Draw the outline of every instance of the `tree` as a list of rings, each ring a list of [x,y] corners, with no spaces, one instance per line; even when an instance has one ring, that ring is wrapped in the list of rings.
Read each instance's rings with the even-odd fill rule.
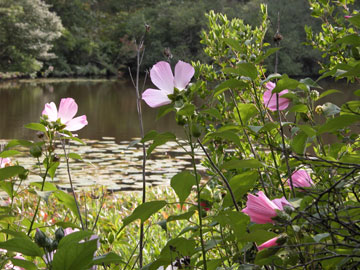
[[[0,0],[0,41],[1,45],[0,54],[0,71],[17,71],[27,73],[32,73],[41,69],[43,65],[43,61],[56,57],[50,50],[53,46],[51,42],[60,37],[63,29],[60,18],[56,14],[49,11],[49,6],[40,0]]]

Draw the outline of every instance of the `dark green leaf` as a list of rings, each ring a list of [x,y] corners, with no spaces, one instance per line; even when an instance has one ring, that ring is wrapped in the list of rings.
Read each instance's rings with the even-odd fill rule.
[[[255,242],[259,245],[279,235],[275,233],[270,231],[259,229],[261,230],[256,230],[249,233],[244,234],[242,238],[241,239],[248,242]]]
[[[344,128],[349,126],[357,121],[359,121],[360,119],[360,117],[353,115],[341,115],[339,116],[334,118],[328,119],[328,121],[318,129],[318,135],[319,135],[326,132],[333,132]]]
[[[299,105],[296,105],[292,107],[291,108],[289,111],[290,112],[307,113],[308,111],[308,107],[306,105],[302,104],[297,104]]]
[[[30,147],[34,144],[32,142],[25,140],[13,140],[9,141],[7,145],[6,144],[5,149],[8,149],[13,147],[16,146],[20,145],[26,147]]]
[[[190,117],[194,114],[195,108],[196,107],[192,104],[187,104],[189,103],[185,104],[183,108],[180,109],[177,113],[177,114]]]
[[[174,256],[176,254],[180,254],[183,256],[189,256],[193,255],[195,251],[196,243],[194,239],[187,239],[179,237],[174,239],[170,240],[162,250],[160,254],[161,259],[162,258],[170,258]]]
[[[224,71],[225,74],[235,74],[239,76],[249,77],[250,79],[254,80],[257,78],[258,74],[256,67],[253,64],[249,63],[241,63],[237,65],[236,68],[225,68]]]
[[[239,240],[241,239],[246,232],[247,225],[249,224],[249,217],[243,213],[241,212],[226,210],[228,211],[223,211],[213,218],[218,223],[223,226],[227,226],[229,225],[234,232],[234,236]]]
[[[201,112],[201,113],[208,114],[218,119],[222,119],[220,118],[222,117],[220,113],[217,109],[213,108],[209,108],[211,109],[206,109],[202,111]]]
[[[325,91],[321,94],[320,95],[318,99],[320,99],[328,95],[335,93],[343,93],[340,91],[335,89],[331,89],[326,91]]]
[[[0,168],[0,180],[3,180],[8,179],[12,177],[16,176],[25,172],[25,169],[21,166],[7,166],[9,167]]]
[[[65,191],[58,190],[52,194],[56,197],[63,203],[65,207],[69,208],[73,213],[75,216],[79,218],[79,214],[77,210],[76,204],[74,198],[74,197],[69,194],[64,192]]]
[[[29,238],[25,238],[21,237],[21,238],[16,237],[11,239],[4,242],[0,242],[0,248],[5,249],[8,251],[17,252],[24,254],[22,255],[33,256],[42,256],[42,252],[40,248],[31,240]]]
[[[243,82],[237,79],[230,79],[228,80],[223,82],[218,85],[215,89],[214,97],[216,97],[225,91],[229,89],[238,89],[246,87],[246,84]]]
[[[188,220],[194,215],[195,211],[190,211],[182,214],[170,216],[167,218],[167,222],[179,220]]]
[[[287,75],[283,75],[281,79],[276,83],[276,87],[272,90],[272,93],[278,93],[282,91],[282,90],[289,89],[296,89],[299,84],[299,82],[298,81],[287,77]]]
[[[348,19],[348,21],[349,21],[358,28],[360,28],[360,14],[356,14],[358,15],[355,15]]]
[[[79,154],[75,153],[68,153],[68,157],[74,159],[78,160],[82,160],[82,158]]]
[[[255,105],[251,104],[247,104],[239,103],[237,105],[237,110],[235,107],[234,111],[235,119],[241,124],[242,122],[242,125],[246,125],[249,120],[253,117],[258,114],[258,111]],[[240,120],[237,111],[239,111],[241,119],[241,122]]]
[[[190,194],[193,186],[196,185],[196,180],[195,176],[191,173],[187,171],[184,171],[179,173],[172,177],[171,182],[171,187],[172,187],[179,198],[180,202],[183,203]]]
[[[294,152],[298,154],[303,155],[306,148],[306,145],[308,136],[305,132],[301,131],[295,136],[291,142],[291,147]]]
[[[32,262],[25,260],[21,259],[11,258],[11,261],[14,266],[17,266],[24,269],[29,270],[38,270],[37,266]],[[18,269],[20,268],[15,268]]]
[[[241,41],[230,38],[223,38],[224,42],[236,52],[238,52],[242,51],[242,46],[241,48],[240,42]]]
[[[357,34],[351,34],[346,36],[345,36],[342,38],[338,39],[335,43],[345,44],[350,45],[354,45],[352,46],[358,47],[360,44],[360,36]]]
[[[233,169],[250,168],[260,168],[264,166],[261,162],[255,159],[245,160],[240,160],[234,159],[227,162],[222,165],[222,169],[226,169],[229,170]]]
[[[154,139],[152,144],[150,146],[147,151],[147,156],[149,156],[156,147],[164,144],[168,142],[169,141],[174,141],[176,140],[176,136],[173,133],[167,132],[159,134],[158,133]]]
[[[157,212],[166,205],[166,201],[154,201],[150,202],[147,202],[140,205],[136,208],[130,216],[126,217],[123,221],[123,225],[121,229],[121,230],[126,226],[132,222],[140,218],[142,222],[143,222],[149,218],[152,215]]]
[[[171,104],[168,105],[160,107],[157,114],[156,119],[157,120],[161,118],[167,114],[173,111],[174,111],[173,105]]]
[[[93,232],[89,231],[76,231],[74,232],[69,234],[62,238],[59,243],[58,248],[60,248],[68,246],[72,244],[73,243],[77,243],[80,241],[90,237],[93,235]]]
[[[0,158],[6,158],[14,156],[20,154],[20,152],[16,150],[7,150],[0,153]]]
[[[45,126],[39,123],[30,123],[24,126],[26,127],[26,128],[34,130],[43,132],[45,133],[47,131]]]
[[[123,259],[118,255],[112,252],[99,256],[95,257],[93,260],[92,265],[100,265],[104,264],[106,265],[113,264],[117,264],[121,263],[123,264],[125,263]]]
[[[308,137],[312,137],[316,135],[316,131],[310,126],[308,125],[297,125],[297,127],[308,135]]]

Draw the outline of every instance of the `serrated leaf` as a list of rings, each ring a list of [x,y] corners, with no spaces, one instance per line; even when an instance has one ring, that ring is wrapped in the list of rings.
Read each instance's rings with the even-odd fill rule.
[[[39,123],[28,123],[30,124],[26,124],[25,127],[26,128],[31,129],[36,131],[40,131],[45,133],[47,131],[45,126]]]
[[[179,198],[180,203],[183,203],[187,198],[190,194],[193,186],[196,185],[196,180],[195,176],[191,173],[187,171],[184,171],[179,173],[172,177],[170,184]]]

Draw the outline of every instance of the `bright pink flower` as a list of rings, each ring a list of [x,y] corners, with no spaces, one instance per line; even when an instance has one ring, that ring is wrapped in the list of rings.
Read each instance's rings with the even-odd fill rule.
[[[265,248],[274,247],[272,246],[276,246],[279,244],[277,243],[278,237],[275,237],[271,239],[258,246],[257,249],[260,251]]]
[[[292,174],[291,180],[292,178],[292,183],[294,187],[310,187],[314,184],[312,180],[306,170],[301,169],[296,171]],[[291,189],[290,178],[289,180],[288,178],[287,183],[290,187]]]
[[[56,121],[60,118],[60,122],[66,126],[64,129],[70,131],[76,131],[81,129],[88,124],[87,120],[86,115],[84,115],[74,118],[78,110],[78,106],[75,101],[71,98],[62,98],[60,104],[58,112],[57,108],[54,102],[49,103],[45,104],[45,107],[41,115],[47,115],[50,121]]]
[[[344,17],[345,19],[349,19],[353,17],[354,16],[349,15],[345,15]]]
[[[154,65],[150,71],[150,75],[151,81],[160,89],[146,89],[142,95],[142,99],[151,107],[154,108],[169,104],[172,102],[168,97],[168,95],[173,94],[175,86],[179,91],[184,90],[189,83],[195,72],[194,68],[189,64],[179,60],[175,67],[175,77],[173,74],[169,63],[161,61]]]
[[[269,81],[266,85],[267,90],[264,92],[263,99],[264,104],[269,110],[273,111],[277,111],[277,100],[276,93],[273,94],[272,91],[275,88],[276,84]],[[280,111],[284,110],[289,106],[290,100],[286,98],[281,98],[281,96],[290,92],[286,89],[278,93],[279,97],[278,99],[279,105],[279,107],[278,105]]]
[[[4,168],[6,166],[10,165],[11,160],[8,158],[0,158],[0,168]]]
[[[280,199],[275,199],[272,201],[261,191],[259,191],[256,196],[252,194],[248,194],[248,198],[246,206],[248,206],[241,211],[249,216],[251,221],[259,224],[274,223],[273,217],[277,216],[276,210],[282,211],[284,206],[287,205],[291,206],[290,204],[284,197]]]

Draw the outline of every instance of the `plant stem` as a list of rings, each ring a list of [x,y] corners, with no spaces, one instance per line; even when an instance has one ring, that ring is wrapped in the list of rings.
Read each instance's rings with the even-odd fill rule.
[[[215,164],[211,158],[207,151],[199,139],[197,139],[197,141],[205,154],[207,157],[209,161],[213,168],[223,180],[229,192],[232,199],[234,205],[237,211],[239,212],[240,210],[236,202],[236,200],[233,192],[231,188],[228,180],[227,179],[220,170]]]
[[[64,153],[67,167],[67,171],[71,188],[72,193],[75,201],[76,206],[80,221],[82,229],[83,230],[85,230],[84,224],[82,218],[81,212],[80,211],[79,204],[76,197],[75,191],[73,185],[70,171],[69,160],[68,156],[66,151],[65,144],[64,140],[60,139]]]

